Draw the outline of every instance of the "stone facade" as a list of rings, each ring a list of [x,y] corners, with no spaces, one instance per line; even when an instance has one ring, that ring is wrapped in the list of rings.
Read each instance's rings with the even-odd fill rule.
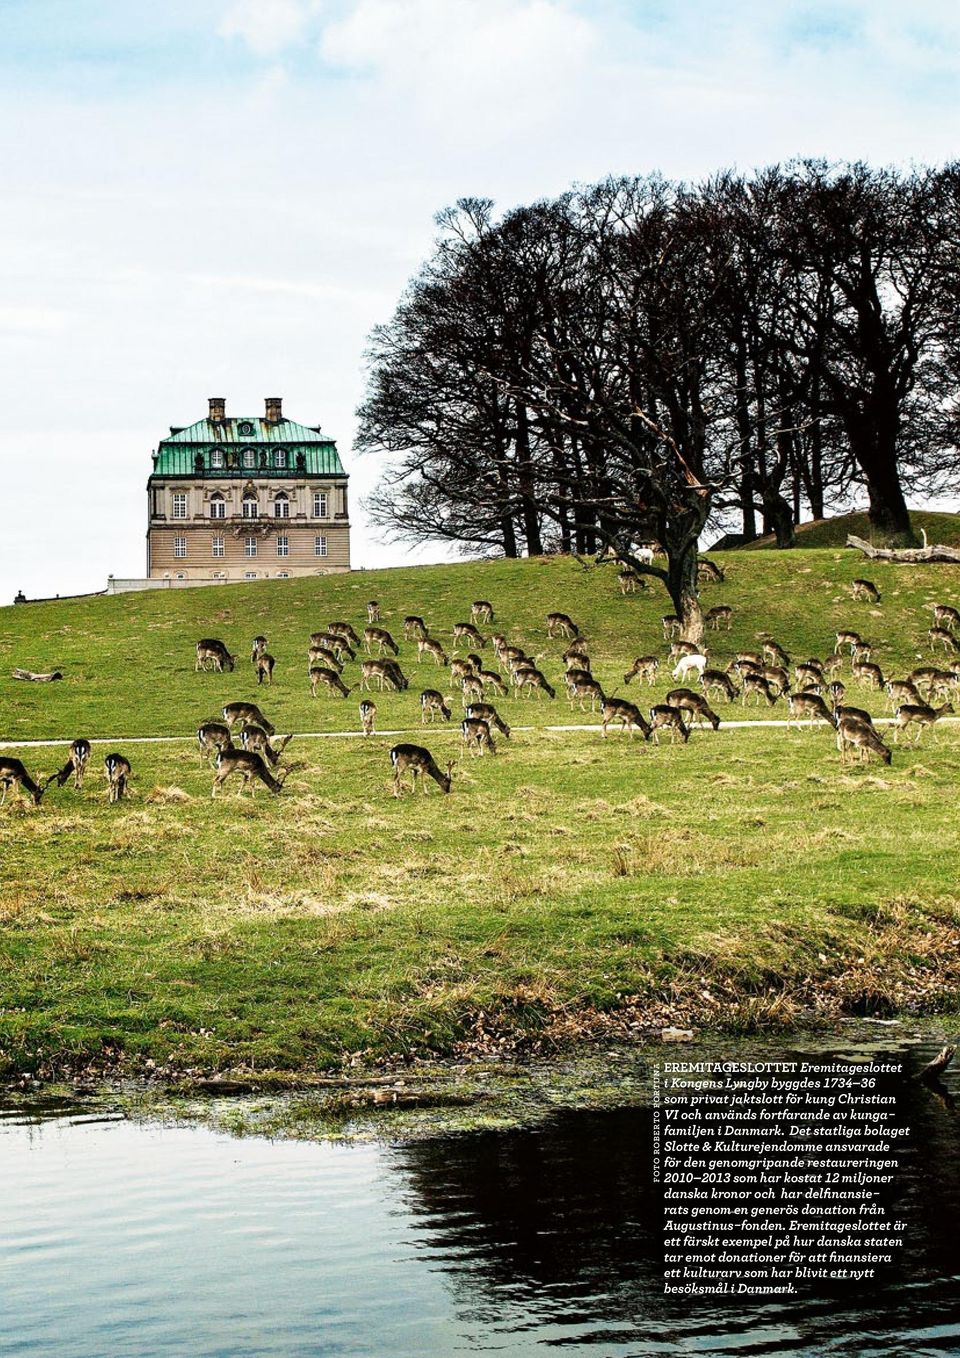
[[[316,427],[304,426],[284,418],[280,398],[267,398],[265,416],[227,418],[223,398],[210,398],[208,418],[184,428],[173,427],[153,456],[153,471],[148,482],[147,577],[152,580],[206,583],[326,574],[350,569],[347,478],[333,442]]]

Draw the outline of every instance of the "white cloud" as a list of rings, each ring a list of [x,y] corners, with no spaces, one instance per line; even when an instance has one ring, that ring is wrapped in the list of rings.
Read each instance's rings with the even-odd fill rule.
[[[467,132],[471,142],[549,122],[568,99],[570,88],[584,75],[598,46],[599,36],[585,15],[556,0],[359,0],[345,17],[329,24],[322,33],[321,56],[332,66],[365,73],[391,98],[404,100],[435,135],[460,138]]]
[[[295,44],[302,37],[312,6],[297,0],[235,0],[225,13],[218,30],[221,36],[240,39],[257,57],[274,57]]]

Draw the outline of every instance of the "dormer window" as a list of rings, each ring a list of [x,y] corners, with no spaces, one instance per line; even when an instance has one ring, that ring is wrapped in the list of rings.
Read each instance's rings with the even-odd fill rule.
[[[222,449],[212,449],[210,453],[210,465],[211,469],[221,469],[224,465],[224,455]]]
[[[248,437],[253,434],[254,431],[252,423],[248,421],[242,421],[239,425],[239,433],[244,436]]]
[[[286,449],[277,449],[274,454],[274,467],[277,469],[285,469],[288,465]]]
[[[243,467],[249,469],[255,468],[257,464],[256,452],[253,448],[248,448],[243,450],[242,459]]]

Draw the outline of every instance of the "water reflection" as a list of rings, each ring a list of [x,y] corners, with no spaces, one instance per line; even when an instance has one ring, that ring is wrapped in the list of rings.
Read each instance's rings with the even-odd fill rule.
[[[83,1107],[25,1107],[0,1119],[0,1353],[63,1358],[278,1355],[417,1356],[493,1352],[520,1357],[555,1348],[605,1358],[661,1354],[877,1354],[883,1358],[960,1352],[956,1230],[960,1200],[960,1142],[956,1110],[921,1084],[906,1082],[901,1092],[911,1130],[895,1207],[910,1223],[904,1255],[883,1289],[810,1292],[792,1300],[682,1299],[662,1296],[660,1201],[648,1178],[650,1117],[642,1111],[562,1114],[539,1130],[465,1135],[391,1149],[231,1140],[205,1131],[92,1120]]]

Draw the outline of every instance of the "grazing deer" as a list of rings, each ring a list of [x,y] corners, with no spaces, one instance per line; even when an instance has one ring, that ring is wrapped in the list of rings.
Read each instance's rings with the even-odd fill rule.
[[[462,742],[466,748],[470,749],[475,756],[482,756],[488,751],[492,754],[496,754],[496,746],[489,725],[485,719],[473,717],[465,717],[461,724],[461,734]]]
[[[330,692],[338,693],[342,698],[347,698],[357,685],[347,687],[336,670],[323,666],[311,666],[309,670],[309,678],[312,697],[317,698],[318,689],[321,685]]]
[[[449,660],[441,642],[425,635],[418,638],[418,663],[422,661],[422,656],[426,654],[432,657],[436,665],[445,666],[449,665]]]
[[[823,672],[826,677],[834,677],[841,672],[845,658],[841,652],[835,651],[829,655],[823,663]]]
[[[927,634],[932,646],[941,645],[947,653],[956,653],[960,648],[952,632],[947,628],[940,626],[935,626],[930,628]]]
[[[270,739],[261,727],[254,725],[245,725],[242,730],[240,736],[241,745],[244,750],[259,754],[268,764],[276,766],[283,751],[294,737],[292,733],[282,738],[275,747],[271,745]]]
[[[252,725],[259,725],[270,736],[275,735],[275,728],[269,723],[260,710],[255,704],[244,702],[234,702],[225,705],[222,709],[223,718],[231,730],[239,722]]]
[[[486,644],[486,640],[472,623],[462,622],[456,622],[452,632],[455,651],[459,642],[463,640],[482,649]]]
[[[784,667],[777,665],[764,665],[759,672],[773,686],[778,690],[778,695],[782,696],[789,692],[791,686],[788,673]]]
[[[728,675],[722,671],[708,668],[704,670],[700,677],[700,682],[705,694],[717,689],[728,702],[733,702],[738,694],[738,690]]]
[[[764,658],[762,652],[752,651],[738,651],[735,656],[735,662],[740,664],[749,666],[758,671],[762,669],[764,662]]]
[[[678,734],[685,743],[689,740],[689,730],[682,714],[682,709],[666,704],[653,706],[650,710],[650,726],[652,739],[655,744],[659,744],[659,730],[665,729],[670,731],[671,743],[675,743]]]
[[[771,664],[785,669],[789,669],[790,661],[789,656],[777,642],[771,639],[767,639],[762,644],[762,653],[763,659]]]
[[[127,793],[132,770],[130,762],[124,757],[118,753],[112,753],[105,758],[104,765],[105,773],[108,785],[108,800],[110,804],[119,802]]]
[[[570,642],[570,643],[562,653],[561,657],[565,662],[578,655],[586,659],[588,655],[586,638],[579,636]]]
[[[852,672],[855,679],[865,686],[882,690],[885,682],[881,669],[878,665],[869,662],[853,663]]]
[[[708,662],[706,655],[699,653],[695,653],[681,656],[673,670],[672,674],[675,679],[684,679],[690,674],[697,674],[698,680],[707,666]]]
[[[650,740],[651,728],[638,707],[622,698],[606,697],[603,701],[601,712],[601,735],[606,738],[608,725],[612,722],[620,722],[622,732],[630,732],[631,736],[638,729],[646,740]]]
[[[703,558],[698,561],[697,568],[697,576],[705,581],[721,583],[725,581],[725,575],[722,569],[712,561],[706,558]]]
[[[873,651],[873,647],[872,643],[866,642],[862,642],[852,651],[851,663],[853,668],[860,664],[870,663]]]
[[[892,760],[892,752],[883,742],[873,727],[853,717],[842,717],[837,722],[837,747],[840,753],[841,762],[845,761],[847,751],[855,748],[861,761],[867,758],[870,753],[877,754],[888,766]]]
[[[678,688],[667,693],[665,701],[667,705],[689,712],[691,716],[691,726],[699,721],[706,721],[715,731],[719,728],[720,720],[716,713],[711,709],[705,697],[688,688]]]
[[[575,700],[579,699],[580,710],[585,712],[584,699],[589,697],[591,704],[591,712],[595,711],[598,701],[602,707],[604,700],[604,695],[601,685],[589,675],[579,678],[574,678],[568,673],[566,680],[569,701],[572,708]]]
[[[324,645],[311,645],[308,651],[308,664],[321,664],[334,669],[340,674],[343,669],[343,663],[335,651]]]
[[[378,601],[370,600],[367,604],[367,617],[368,623],[378,623],[381,619],[381,607]]]
[[[385,650],[391,651],[394,656],[399,655],[399,649],[388,630],[374,626],[369,626],[364,629],[363,638],[364,646],[368,654],[372,653],[373,646],[377,646],[377,655],[382,656]]]
[[[575,672],[584,673],[588,675],[592,673],[592,667],[589,655],[585,652],[579,652],[570,656],[565,663],[565,672],[568,674]]]
[[[360,639],[356,632],[348,622],[342,621],[328,623],[327,631],[348,640],[355,647],[359,647],[360,643]]]
[[[450,792],[455,761],[448,762],[446,774],[441,771],[430,752],[425,748],[410,744],[398,744],[390,750],[389,756],[394,769],[393,792],[394,797],[400,797],[403,785],[402,775],[409,770],[413,785],[411,789],[415,793],[418,777],[422,791],[426,793],[425,777],[433,778],[446,795]]]
[[[556,692],[539,669],[532,665],[518,668],[514,673],[515,682],[518,696],[521,690],[529,691],[531,697],[535,692],[539,700],[541,693],[546,693],[550,699],[556,699]]]
[[[624,674],[624,683],[628,684],[635,677],[651,685],[655,683],[660,666],[660,660],[655,656],[641,656],[634,660],[629,671]]]
[[[701,654],[701,648],[696,644],[692,642],[684,640],[675,640],[671,645],[669,651],[670,660],[675,660],[682,656],[688,655]]]
[[[466,678],[473,678],[476,672],[472,659],[454,659],[450,664],[451,678],[454,683],[461,683]]]
[[[403,635],[406,640],[418,639],[428,635],[426,624],[422,617],[415,615],[409,615],[405,617],[403,625]]]
[[[747,670],[742,673],[742,685],[741,692],[742,706],[746,706],[748,698],[751,694],[756,696],[758,703],[765,701],[770,706],[776,705],[777,695],[769,681],[758,671],[752,670]]]
[[[231,672],[235,669],[236,657],[231,655],[222,641],[215,639],[204,639],[196,643],[196,658],[195,671],[208,669],[208,663],[212,662],[214,668],[218,673],[226,670]]]
[[[421,727],[426,724],[426,720],[435,721],[438,712],[446,722],[452,716],[447,704],[447,699],[436,689],[424,689],[420,696],[420,721]]]
[[[340,661],[345,654],[350,660],[355,659],[356,653],[350,645],[347,639],[342,635],[329,631],[312,633],[310,639],[311,646],[322,646],[332,650]]]
[[[45,791],[51,780],[47,780],[42,786],[33,780],[21,760],[9,756],[0,756],[0,807],[5,801],[8,790],[16,786],[33,800],[34,805],[39,806]]]
[[[820,696],[812,693],[794,693],[787,696],[787,702],[789,714],[787,723],[788,729],[792,724],[797,724],[804,720],[825,722],[833,727],[837,726],[837,719]]]
[[[852,595],[855,600],[877,603],[881,603],[881,593],[874,583],[867,579],[859,578],[853,581],[851,588]]]
[[[674,614],[668,614],[662,616],[661,620],[664,638],[668,639],[673,636],[679,634],[682,624],[680,617]]]
[[[385,668],[397,691],[403,691],[409,688],[409,681],[395,659],[385,659],[377,663],[382,664]]]
[[[896,709],[896,722],[893,740],[897,741],[900,732],[912,725],[916,731],[914,744],[918,744],[921,734],[926,727],[934,727],[939,718],[955,710],[951,703],[946,702],[936,708],[926,704],[903,704]]]
[[[489,601],[483,600],[478,600],[471,603],[471,619],[475,622],[493,623],[494,619],[494,610],[492,605]]]
[[[385,685],[395,691],[400,691],[400,685],[390,669],[388,662],[381,660],[369,660],[360,663],[361,678],[359,684],[360,690],[370,691],[372,687],[372,681],[376,680],[379,691],[383,692]]]
[[[375,733],[375,722],[377,710],[375,703],[371,700],[365,699],[359,703],[359,715],[362,731],[365,736],[369,736]]]
[[[637,561],[642,564],[649,566],[653,564],[655,553],[655,547],[650,544],[641,544],[635,550],[634,555]]]
[[[502,734],[504,738],[509,739],[511,733],[509,725],[502,720],[493,705],[483,702],[471,703],[467,708],[465,715],[471,718],[483,719],[491,726],[495,727]]]
[[[251,653],[251,662],[255,663],[258,655],[265,651],[268,643],[267,638],[261,634],[253,638]]]
[[[197,731],[201,766],[206,756],[209,762],[211,756],[215,757],[219,750],[232,747],[232,738],[230,728],[220,723],[214,722],[208,722],[200,726]]]
[[[460,685],[462,702],[464,709],[472,702],[482,700],[484,693],[484,685],[477,675],[470,675],[463,678]]]
[[[932,605],[934,624],[941,626],[952,632],[960,627],[960,611],[951,606],[939,604]]]
[[[849,646],[851,654],[858,645],[859,646],[863,644],[863,640],[858,632],[849,630],[840,630],[835,633],[837,650],[844,646]]]
[[[254,661],[258,685],[266,682],[272,685],[272,679],[275,666],[275,657],[264,651],[258,654]]]
[[[852,706],[841,704],[833,708],[833,714],[835,719],[835,723],[839,722],[842,718],[851,718],[873,727],[873,719],[871,714],[864,709]]]
[[[62,788],[72,774],[74,778],[74,786],[77,791],[81,790],[85,771],[91,752],[91,745],[88,739],[78,738],[71,743],[67,761],[63,768],[52,777],[50,781],[56,780],[58,786]]]
[[[489,687],[495,689],[499,696],[507,696],[509,692],[509,688],[500,675],[494,671],[490,670],[480,669],[475,676],[480,682],[485,689]]]
[[[547,615],[547,633],[550,638],[555,637],[558,633],[562,636],[568,638],[577,638],[579,634],[579,629],[569,616],[560,612],[553,612]]]
[[[820,685],[824,682],[825,676],[823,667],[818,662],[809,661],[796,664],[794,671],[794,683],[801,690],[809,684]]]
[[[715,630],[719,630],[721,624],[725,624],[727,630],[732,629],[733,609],[728,605],[719,605],[709,609],[705,616],[706,623]]]
[[[228,777],[238,773],[242,780],[241,794],[249,784],[252,796],[256,793],[256,781],[262,782],[275,794],[280,794],[285,779],[291,770],[287,769],[274,776],[261,756],[254,752],[232,748],[218,752],[216,763],[216,772],[211,795],[215,797]]]
[[[618,574],[618,583],[622,597],[635,592],[642,588],[646,588],[646,582],[631,568],[624,568]]]
[[[892,712],[902,704],[923,705],[923,700],[915,684],[908,679],[888,681],[885,688],[890,699]]]
[[[936,697],[944,701],[948,696],[957,694],[960,683],[960,673],[950,670],[937,670],[930,679],[928,686],[928,693],[931,704]]]
[[[843,704],[846,693],[846,685],[841,681],[833,681],[827,686],[826,697],[829,704],[833,710],[839,705]]]

